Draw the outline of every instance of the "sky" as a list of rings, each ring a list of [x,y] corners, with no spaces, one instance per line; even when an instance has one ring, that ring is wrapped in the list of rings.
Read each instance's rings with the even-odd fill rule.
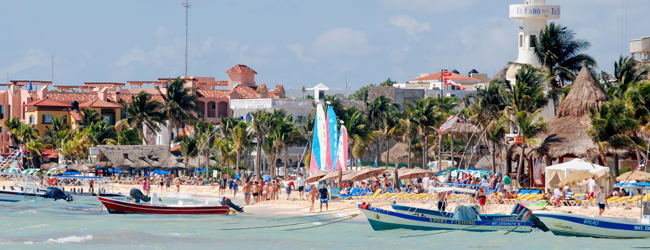
[[[219,80],[227,80],[226,71],[237,64],[246,64],[257,72],[256,82],[273,86],[280,84],[291,89],[314,86],[321,82],[332,88],[357,89],[371,83],[377,84],[390,78],[401,83],[419,77],[420,73],[434,73],[443,69],[455,69],[466,75],[472,68],[491,77],[508,63],[517,59],[517,35],[522,21],[508,18],[509,4],[523,4],[524,0],[332,0],[328,1],[280,0],[215,1],[209,0],[193,0],[189,9],[188,76],[212,76]],[[8,80],[49,80],[53,77],[55,85],[81,85],[85,82],[117,82],[153,80],[184,75],[185,11],[181,0],[97,1],[16,1],[0,0],[0,84]],[[562,18],[555,21],[575,31],[577,38],[586,39],[592,45],[586,52],[595,58],[601,70],[612,72],[614,59],[629,53],[628,41],[650,35],[650,3],[646,0],[547,0],[547,4],[560,4]]]

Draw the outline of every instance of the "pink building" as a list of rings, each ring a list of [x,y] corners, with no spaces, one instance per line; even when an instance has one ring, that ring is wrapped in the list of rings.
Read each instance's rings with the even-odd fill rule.
[[[48,99],[63,103],[70,104],[75,101],[82,104],[99,100],[102,105],[107,106],[115,105],[119,99],[128,102],[141,91],[145,91],[152,95],[152,100],[164,101],[157,88],[158,86],[164,94],[166,82],[175,78],[159,78],[153,81],[127,81],[128,85],[124,83],[100,82],[85,82],[83,86],[67,85],[54,86],[50,81],[11,80],[9,84],[1,84],[9,89],[5,91],[0,91],[0,148],[2,152],[6,153],[10,144],[6,128],[1,120],[17,116],[25,122],[26,105],[33,102]],[[219,123],[222,116],[232,116],[233,112],[229,106],[232,99],[256,99],[261,98],[284,99],[285,93],[282,85],[277,85],[271,92],[265,84],[257,84],[254,79],[257,72],[245,65],[238,64],[227,71],[228,79],[219,81],[212,77],[181,77],[186,80],[186,87],[196,87],[195,93],[199,98],[199,107],[201,111],[201,116],[212,122]],[[165,144],[170,143],[169,132],[165,127],[162,132],[146,131],[148,144]],[[125,118],[123,114],[115,120]],[[152,87],[143,87],[150,84]],[[174,131],[176,135],[178,131]]]

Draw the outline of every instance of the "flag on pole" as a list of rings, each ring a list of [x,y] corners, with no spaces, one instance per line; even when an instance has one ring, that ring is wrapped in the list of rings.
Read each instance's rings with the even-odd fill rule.
[[[640,162],[638,166],[637,166],[636,170],[639,171],[643,169],[644,166],[645,168],[646,162],[645,158],[641,163]]]
[[[451,85],[456,87],[460,89],[461,90],[466,90],[466,88],[450,79],[444,78],[445,85]]]
[[[440,134],[441,133],[449,129],[454,129],[461,125],[461,124],[465,122],[463,121],[458,117],[456,116],[450,116],[446,121],[446,122],[441,125],[439,129]]]
[[[33,88],[32,81],[29,81],[28,91],[29,89],[29,91],[33,91]]]

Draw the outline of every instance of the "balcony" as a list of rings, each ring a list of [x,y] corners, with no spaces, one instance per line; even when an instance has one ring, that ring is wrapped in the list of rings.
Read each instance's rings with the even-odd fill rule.
[[[306,109],[313,108],[313,100],[295,99],[270,99],[237,99],[231,100],[231,109],[235,110],[240,109],[256,109],[279,108],[291,108]]]

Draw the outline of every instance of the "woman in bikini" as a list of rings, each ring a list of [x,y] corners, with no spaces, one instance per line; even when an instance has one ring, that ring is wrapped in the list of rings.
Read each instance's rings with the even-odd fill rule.
[[[477,199],[479,204],[480,210],[481,208],[482,213],[486,214],[486,203],[487,199],[486,194],[484,188],[480,188],[477,194]]]
[[[311,207],[309,213],[315,213],[314,206],[315,200],[318,194],[317,190],[312,186],[312,188],[310,192],[309,193],[309,198],[311,201]]]
[[[267,201],[268,199],[269,186],[268,184],[270,183],[266,183],[263,187],[262,196],[262,201]]]

